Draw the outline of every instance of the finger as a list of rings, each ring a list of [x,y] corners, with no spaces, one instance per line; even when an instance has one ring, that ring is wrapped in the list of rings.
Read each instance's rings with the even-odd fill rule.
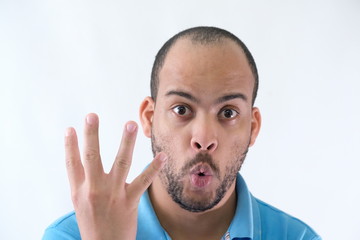
[[[136,123],[132,121],[130,121],[125,125],[120,146],[116,157],[112,168],[110,172],[110,174],[114,176],[115,177],[117,182],[125,182],[131,165],[133,153],[134,148],[137,134],[137,130],[138,128]]]
[[[75,130],[73,128],[69,128],[66,130],[65,137],[65,155],[66,167],[69,180],[72,191],[80,185],[84,178],[84,170],[82,165],[79,151],[78,142]]]
[[[100,155],[99,140],[98,133],[99,123],[98,116],[93,113],[89,113],[86,118],[84,132],[84,149],[83,156],[84,162],[85,174],[89,181],[95,181],[99,175],[103,173],[103,167],[101,161]]]
[[[154,159],[150,165],[137,177],[134,180],[128,187],[129,195],[130,196],[138,200],[141,196],[147,189],[151,184],[156,176],[157,176],[164,165],[166,163],[167,157],[164,153],[160,152]]]

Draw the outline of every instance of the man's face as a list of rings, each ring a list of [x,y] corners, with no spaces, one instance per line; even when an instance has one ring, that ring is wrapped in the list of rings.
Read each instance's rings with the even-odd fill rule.
[[[187,39],[181,39],[170,49],[159,75],[159,87],[154,112],[151,135],[153,152],[165,152],[168,157],[167,163],[160,174],[162,184],[174,201],[178,203],[182,208],[194,212],[201,212],[213,208],[221,201],[230,187],[234,187],[234,181],[246,155],[249,145],[253,145],[254,139],[252,132],[254,110],[251,104],[254,79],[244,54],[240,47],[230,40],[225,40],[221,43],[216,43],[207,45],[195,44]]]

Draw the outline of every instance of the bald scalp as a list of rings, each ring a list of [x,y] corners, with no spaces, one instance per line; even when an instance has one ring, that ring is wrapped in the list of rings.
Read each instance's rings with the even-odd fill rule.
[[[250,52],[246,46],[241,40],[231,33],[225,30],[219,28],[213,27],[195,27],[183,31],[175,35],[166,42],[157,53],[152,69],[150,86],[151,88],[151,96],[156,103],[159,84],[159,74],[163,66],[166,59],[167,55],[171,48],[175,45],[178,40],[183,39],[188,39],[195,45],[199,44],[202,45],[206,45],[221,44],[228,40],[235,42],[241,49],[244,53],[254,78],[254,85],[252,97],[252,104],[253,106],[257,95],[258,87],[258,74],[256,65],[254,60]]]

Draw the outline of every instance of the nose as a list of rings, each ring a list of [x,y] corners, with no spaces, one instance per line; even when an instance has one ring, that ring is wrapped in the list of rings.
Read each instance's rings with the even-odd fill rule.
[[[194,124],[193,129],[193,135],[191,141],[191,145],[192,149],[196,152],[204,152],[211,153],[215,151],[218,145],[218,143],[215,124],[212,124],[208,121],[198,121],[197,124]]]

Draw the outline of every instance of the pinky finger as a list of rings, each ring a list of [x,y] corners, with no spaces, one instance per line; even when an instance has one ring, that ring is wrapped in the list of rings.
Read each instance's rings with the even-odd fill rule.
[[[76,189],[79,184],[83,181],[84,177],[84,172],[83,165],[82,165],[79,151],[78,142],[75,130],[73,128],[69,128],[66,130],[65,137],[65,155],[66,167],[71,189],[72,190]]]

